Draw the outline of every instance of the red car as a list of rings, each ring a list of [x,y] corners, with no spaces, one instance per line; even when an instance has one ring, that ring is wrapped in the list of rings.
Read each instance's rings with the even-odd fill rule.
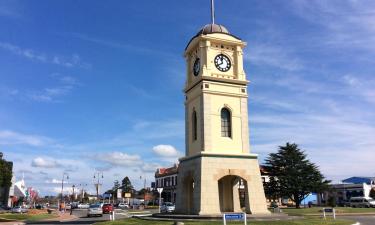
[[[102,208],[104,214],[105,213],[109,213],[113,212],[113,205],[111,204],[104,204]]]

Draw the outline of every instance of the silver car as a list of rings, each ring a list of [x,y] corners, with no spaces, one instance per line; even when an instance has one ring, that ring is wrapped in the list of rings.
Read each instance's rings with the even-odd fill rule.
[[[103,216],[103,212],[102,208],[100,204],[91,204],[93,205],[89,205],[91,206],[89,207],[87,216],[89,217],[94,216]]]
[[[160,210],[163,214],[164,212],[167,213],[174,212],[175,208],[175,205],[173,203],[169,202],[167,202],[163,203],[163,205],[161,206]]]
[[[20,206],[17,206],[11,209],[11,213],[26,213],[29,211],[27,209]]]

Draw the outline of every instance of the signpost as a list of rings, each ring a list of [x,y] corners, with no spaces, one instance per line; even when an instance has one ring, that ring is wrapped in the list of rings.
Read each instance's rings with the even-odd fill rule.
[[[163,188],[157,188],[157,190],[159,193],[159,212],[160,214],[161,202],[161,194],[163,190]]]
[[[325,220],[326,218],[326,214],[328,213],[332,213],[333,219],[336,219],[336,215],[335,210],[334,208],[323,208],[323,216]]]
[[[122,189],[117,189],[117,197],[118,199],[122,198]]]
[[[233,220],[237,220],[241,221],[242,220],[244,221],[244,225],[247,225],[247,222],[246,213],[229,213],[227,214],[223,214],[223,223],[224,225],[228,224],[226,223],[227,219],[228,221]]]

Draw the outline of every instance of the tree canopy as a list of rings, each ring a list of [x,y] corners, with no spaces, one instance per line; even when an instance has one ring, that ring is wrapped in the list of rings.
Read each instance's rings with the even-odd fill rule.
[[[134,189],[129,178],[126,175],[122,181],[122,185],[121,187],[123,191],[123,192],[128,193],[132,192],[133,188]]]
[[[303,151],[299,149],[297,144],[286,143],[285,147],[280,145],[277,153],[271,153],[265,161],[265,165],[270,175],[270,181],[265,184],[265,193],[273,198],[280,197],[288,197],[296,204],[296,208],[300,208],[300,202],[312,192],[321,192],[327,189],[330,181],[326,180],[319,170],[319,169],[315,164],[310,162],[307,158],[307,156]]]
[[[13,166],[11,162],[6,161],[2,159],[0,159],[0,187],[5,187],[9,188],[11,186],[12,182],[11,183],[12,175],[12,168]]]

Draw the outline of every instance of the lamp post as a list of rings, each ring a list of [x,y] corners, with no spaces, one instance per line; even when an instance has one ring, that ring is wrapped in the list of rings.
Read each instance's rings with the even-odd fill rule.
[[[63,173],[62,179],[61,194],[61,201],[60,203],[61,205],[64,200],[63,195],[64,181],[65,177],[68,181],[69,177],[68,173],[64,172]],[[62,207],[60,205],[60,211]],[[65,201],[64,204],[65,206]]]
[[[146,191],[147,193],[146,188],[146,178],[144,175],[144,203],[146,206]],[[140,176],[141,181],[142,180],[142,176]]]
[[[94,179],[94,184],[96,189],[97,197],[98,201],[99,199],[99,190],[101,185],[100,180],[101,177],[103,179],[104,178],[103,173],[104,172],[95,172],[93,177]]]
[[[73,184],[72,187],[72,199],[74,202],[75,198],[75,192],[74,191],[76,186]]]
[[[78,185],[81,187],[82,194],[81,197],[81,202],[83,202],[83,200],[85,192],[85,187],[87,187],[87,184],[85,183],[81,184]]]

